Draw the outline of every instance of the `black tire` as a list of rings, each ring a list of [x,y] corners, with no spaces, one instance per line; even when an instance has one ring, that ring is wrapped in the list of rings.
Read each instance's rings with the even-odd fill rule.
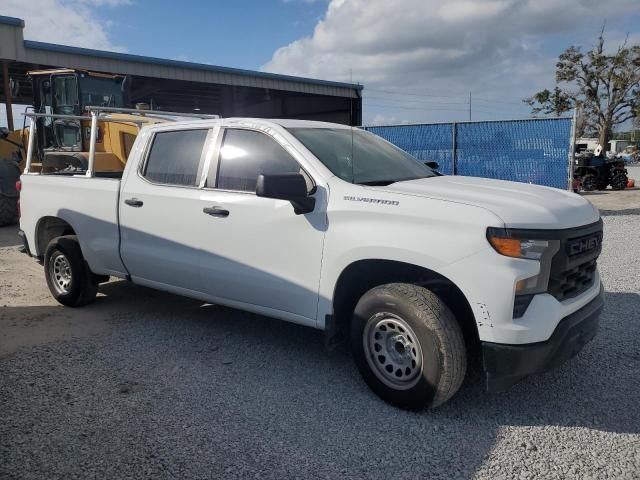
[[[92,302],[95,298],[98,290],[98,284],[95,277],[92,273],[83,257],[76,235],[68,235],[55,238],[48,244],[44,257],[45,276],[50,292],[57,301],[65,306],[74,307],[82,306]],[[67,284],[63,286],[66,278]]]
[[[8,197],[0,194],[0,226],[13,225],[17,220],[18,216],[17,203],[17,199],[13,197]]]
[[[609,184],[607,179],[601,178],[603,177],[598,177],[597,184],[597,189],[602,191],[606,190]]]
[[[594,191],[599,188],[598,187],[598,180],[596,176],[591,174],[586,174],[582,179],[582,187],[584,191]]]
[[[623,173],[618,173],[620,174],[615,174],[611,180],[611,185],[613,190],[623,190],[627,187],[628,181],[628,176]]]
[[[418,410],[443,404],[457,392],[465,377],[467,358],[463,334],[452,312],[434,293],[424,288],[409,284],[395,283],[375,287],[362,296],[355,309],[351,324],[351,342],[354,359],[365,381],[376,394],[386,401],[403,409]],[[395,359],[386,359],[385,354],[401,359],[389,368]],[[422,359],[417,363],[419,353]]]

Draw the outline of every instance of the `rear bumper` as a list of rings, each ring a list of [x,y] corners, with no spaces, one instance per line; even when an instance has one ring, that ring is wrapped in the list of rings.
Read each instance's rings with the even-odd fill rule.
[[[575,312],[562,319],[551,336],[547,341],[528,344],[513,345],[487,342],[482,342],[483,362],[489,391],[500,391],[508,388],[529,375],[546,371],[563,363],[577,354],[596,334],[599,322],[599,317],[604,307],[604,291],[602,286],[598,295],[590,302]]]

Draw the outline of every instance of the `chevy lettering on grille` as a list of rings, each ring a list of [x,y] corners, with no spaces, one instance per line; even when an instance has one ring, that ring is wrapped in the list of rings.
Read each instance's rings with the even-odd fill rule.
[[[598,232],[597,234],[587,237],[580,238],[569,242],[567,245],[567,252],[569,256],[579,255],[593,251],[599,248],[602,242],[602,233]]]

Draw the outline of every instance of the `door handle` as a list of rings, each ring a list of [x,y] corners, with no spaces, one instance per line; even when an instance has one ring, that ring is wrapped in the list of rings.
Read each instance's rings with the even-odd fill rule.
[[[227,210],[220,207],[205,207],[204,209],[203,207],[203,212],[209,215],[217,217],[228,217],[230,212]]]
[[[143,201],[140,200],[134,197],[135,198],[125,199],[124,202],[128,205],[134,207],[139,207],[143,206]]]

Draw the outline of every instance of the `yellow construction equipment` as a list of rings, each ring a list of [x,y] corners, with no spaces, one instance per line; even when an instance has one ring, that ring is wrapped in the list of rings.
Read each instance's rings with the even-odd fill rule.
[[[123,109],[128,103],[129,76],[114,75],[71,69],[36,70],[28,73],[33,85],[35,112],[52,116],[37,117],[36,122],[36,136],[31,171],[53,172],[60,171],[86,171],[88,163],[91,132],[91,119],[87,110],[89,106],[111,109]],[[109,115],[109,122],[99,121],[95,140],[95,169],[100,171],[117,172],[122,171],[141,124],[141,115],[152,114],[144,117],[144,123],[158,123],[166,120],[152,116],[154,112],[142,110],[138,113],[114,113]],[[6,129],[0,129],[0,226],[12,223],[17,219],[17,204],[18,194],[16,183],[25,166],[28,127],[11,132]]]

